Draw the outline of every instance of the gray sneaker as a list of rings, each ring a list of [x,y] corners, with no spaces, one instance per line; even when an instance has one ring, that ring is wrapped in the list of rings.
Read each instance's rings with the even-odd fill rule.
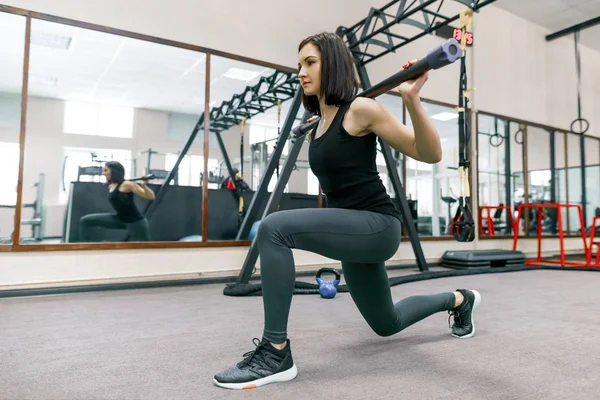
[[[449,312],[449,325],[451,329],[452,336],[459,338],[469,338],[475,336],[475,330],[474,315],[481,302],[481,296],[479,292],[475,290],[457,289],[464,297],[463,303],[455,309]],[[450,326],[450,318],[454,316],[454,323]]]
[[[291,345],[288,338],[286,346],[283,350],[276,349],[267,341],[256,338],[253,341],[256,347],[255,349],[244,354],[244,359],[233,367],[219,373],[213,377],[213,383],[222,388],[243,390],[254,389],[267,384],[292,380],[297,376],[297,369],[294,363],[291,352]]]

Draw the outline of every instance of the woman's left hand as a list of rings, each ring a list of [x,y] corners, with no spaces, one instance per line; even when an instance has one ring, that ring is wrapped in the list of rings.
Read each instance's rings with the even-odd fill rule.
[[[429,74],[430,73],[426,72],[415,79],[406,81],[401,84],[397,87],[397,91],[404,97],[406,96],[413,97],[417,97],[421,89],[425,83],[428,79]],[[403,69],[407,69],[418,61],[418,59],[410,61],[403,65]]]

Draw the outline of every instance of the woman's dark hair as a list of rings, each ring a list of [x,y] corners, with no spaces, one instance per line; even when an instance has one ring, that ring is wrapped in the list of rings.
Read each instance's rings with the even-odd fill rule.
[[[125,179],[124,178],[125,172],[124,168],[122,164],[116,161],[109,161],[105,163],[106,167],[110,168],[111,172],[111,176],[109,181],[107,181],[108,184],[112,183],[116,183],[118,184],[122,183]]]
[[[327,105],[339,106],[351,100],[356,96],[359,87],[359,83],[355,69],[353,56],[348,48],[340,37],[333,33],[324,32],[309,37],[303,40],[299,45],[298,52],[300,52],[304,46],[310,43],[314,44],[319,50],[321,54],[321,79],[320,93]],[[302,100],[305,110],[313,114],[320,115],[320,111],[319,102],[317,96],[306,96],[302,92]]]

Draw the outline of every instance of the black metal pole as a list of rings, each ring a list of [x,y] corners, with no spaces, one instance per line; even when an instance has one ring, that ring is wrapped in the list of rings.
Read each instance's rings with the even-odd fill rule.
[[[512,231],[512,226],[510,222],[511,220],[510,216],[513,212],[512,193],[512,179],[511,156],[511,143],[512,137],[511,130],[511,121],[505,120],[505,132],[504,136],[505,152],[505,204],[510,207],[508,211],[507,216],[506,233],[511,235]]]
[[[235,189],[237,189],[234,175],[233,170],[227,150],[221,135],[221,132],[215,132],[215,136],[217,140],[219,147],[226,165],[228,171],[228,175],[232,178],[232,183]]]
[[[268,186],[273,175],[279,164],[285,143],[288,139],[301,104],[301,88],[299,87],[293,99],[282,129],[280,135],[277,140],[278,144],[275,148],[267,166],[266,170],[257,190],[254,194],[236,237],[236,240],[241,240],[247,238],[251,228],[252,222],[257,219],[259,210],[262,208],[263,202],[268,191]],[[281,181],[281,174],[279,179]]]
[[[587,205],[586,182],[586,168],[585,145],[585,136],[581,134],[580,139],[581,166],[581,184],[580,186],[582,191],[581,194],[581,200],[583,215],[584,224],[587,224]],[[584,230],[587,228],[583,225],[580,229]],[[589,188],[592,190],[598,190],[598,188]]]
[[[281,200],[285,188],[291,175],[292,171],[304,142],[304,135],[296,137],[283,167],[280,171],[280,176],[263,212],[261,220],[276,210]],[[244,284],[249,282],[257,259],[259,254],[258,249],[257,238],[255,237],[247,254],[236,283],[239,284]],[[268,185],[270,179],[262,179]]]
[[[584,22],[564,29],[555,33],[546,36],[546,41],[551,41],[571,34],[594,26],[600,24],[600,16],[594,18]]]
[[[556,203],[556,155],[555,136],[556,136],[554,131],[549,131],[550,141],[550,179],[550,203]],[[550,218],[552,222],[551,229],[552,234],[557,234],[557,217],[554,213],[550,213]],[[560,212],[562,210],[557,210]]]
[[[245,119],[242,124],[241,134],[240,141],[240,174],[243,178],[244,174],[244,142],[245,124],[246,126]]]
[[[204,119],[204,112],[199,118],[189,137],[176,162],[163,183],[156,192],[154,200],[148,203],[144,211],[144,215],[149,218],[154,210],[159,206],[163,199],[165,194],[169,187],[171,182],[176,175],[179,167],[183,159],[187,154],[195,140],[199,131],[203,127]]]

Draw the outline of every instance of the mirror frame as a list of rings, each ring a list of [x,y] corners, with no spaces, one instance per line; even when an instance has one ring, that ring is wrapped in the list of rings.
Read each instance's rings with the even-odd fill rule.
[[[208,226],[208,192],[207,181],[208,147],[210,120],[210,74],[211,56],[217,56],[258,65],[287,72],[297,72],[294,68],[263,61],[218,50],[162,38],[104,26],[0,4],[0,12],[24,16],[26,25],[22,88],[21,93],[21,113],[19,139],[20,146],[17,197],[14,216],[13,239],[12,244],[0,246],[0,252],[25,252],[48,251],[83,250],[182,248],[223,247],[241,247],[250,245],[252,241],[206,241]],[[204,163],[203,186],[203,219],[202,223],[203,241],[199,242],[122,242],[47,244],[20,244],[21,219],[23,199],[22,193],[25,152],[28,91],[28,76],[30,56],[31,24],[33,19],[52,22],[111,34],[184,49],[206,54],[205,103],[204,113],[207,117],[204,126]]]
[[[210,115],[210,93],[211,55],[259,65],[281,71],[295,73],[297,69],[289,67],[226,52],[204,47],[115,28],[104,26],[0,4],[0,12],[24,16],[26,22],[22,88],[21,93],[21,113],[19,139],[20,150],[17,195],[14,218],[13,243],[0,246],[0,252],[28,252],[51,251],[84,250],[142,249],[185,248],[224,247],[248,247],[252,242],[248,240],[232,241],[207,241],[208,223],[208,170]],[[140,40],[189,50],[206,54],[205,103],[204,113],[207,117],[204,126],[204,153],[202,242],[118,242],[47,244],[20,244],[23,178],[25,150],[28,90],[28,79],[31,32],[31,25],[33,19],[48,21]],[[475,129],[470,131],[478,132],[479,114],[508,120],[526,125],[568,134],[576,134],[567,130],[548,126],[484,111],[473,111],[471,120]],[[469,143],[469,154],[471,154],[471,170],[478,171],[477,166],[479,162],[478,153],[472,150],[479,146],[472,141],[479,138],[472,134]],[[422,241],[454,241],[452,236],[423,236],[418,239]],[[469,184],[473,193],[479,182],[479,174],[470,173]],[[476,238],[486,240],[512,240],[513,236],[502,236],[494,237],[480,236],[478,231]],[[422,102],[454,108],[458,105],[422,98]],[[402,162],[402,183],[406,183],[406,157]],[[474,217],[479,216],[479,205],[473,205]],[[403,104],[402,122],[406,123],[406,108]],[[577,135],[597,139],[594,135]],[[525,149],[523,156],[525,162],[527,155]],[[405,229],[402,237],[407,238]],[[386,93],[395,96],[400,96],[395,93]],[[564,237],[578,237],[576,234]],[[479,202],[477,193],[474,197]],[[524,189],[528,192],[527,183]]]

